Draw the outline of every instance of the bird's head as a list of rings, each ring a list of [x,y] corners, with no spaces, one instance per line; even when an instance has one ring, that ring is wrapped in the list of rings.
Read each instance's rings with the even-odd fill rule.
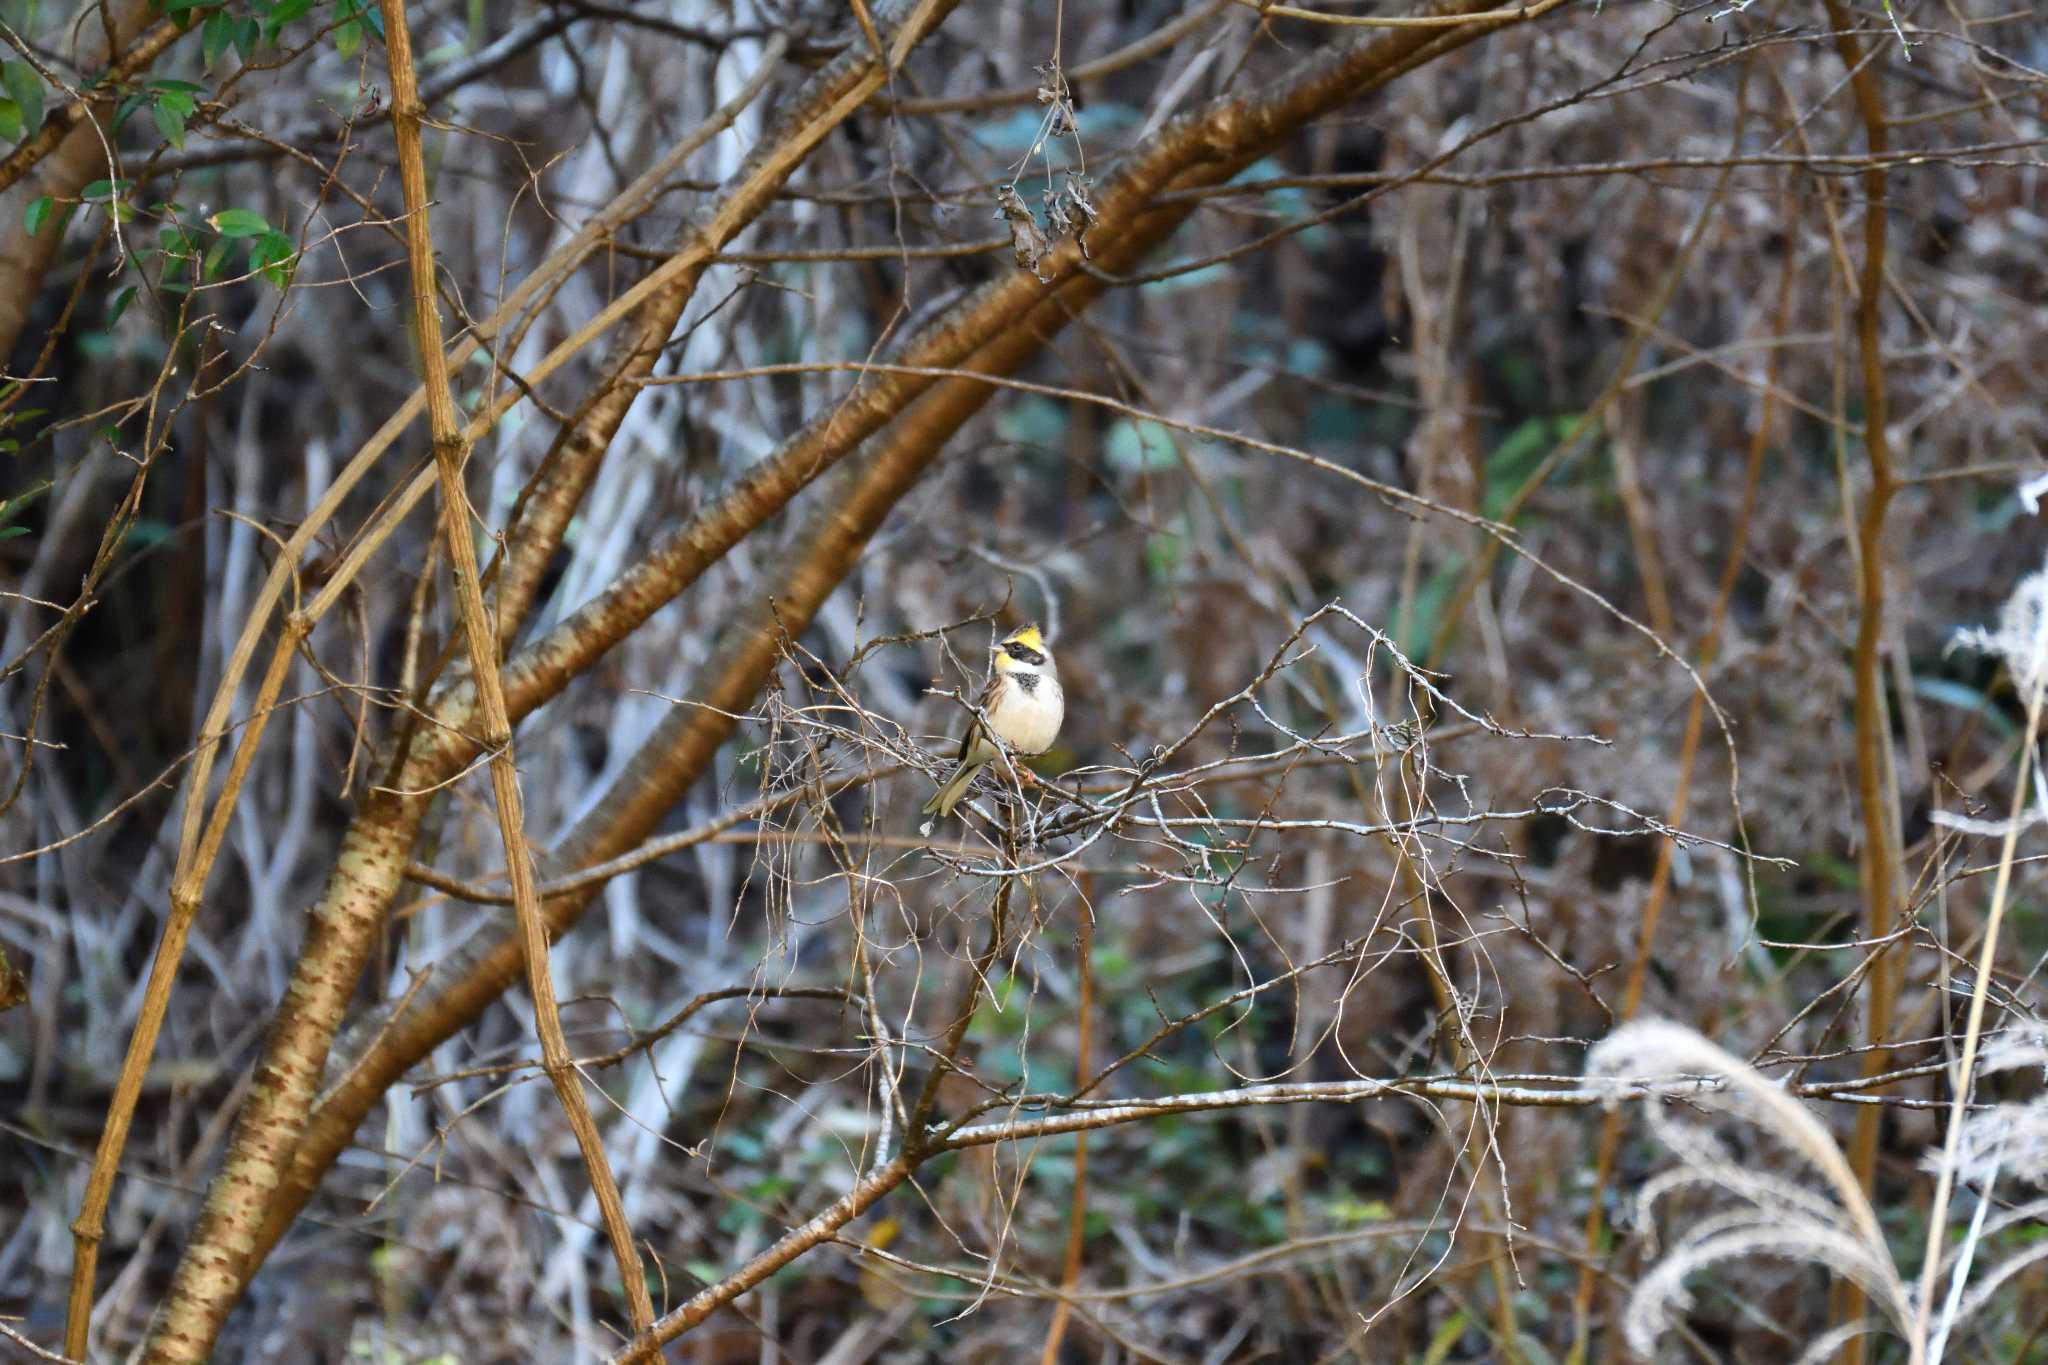
[[[1052,668],[1051,652],[1037,624],[1028,624],[1011,633],[998,643],[994,652],[996,668],[1000,671],[1042,671]]]

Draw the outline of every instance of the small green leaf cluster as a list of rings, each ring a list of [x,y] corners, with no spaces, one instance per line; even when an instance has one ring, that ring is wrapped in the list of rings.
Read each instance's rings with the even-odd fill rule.
[[[163,0],[163,11],[183,24],[200,23],[204,64],[210,70],[232,46],[244,62],[251,61],[262,44],[277,45],[286,26],[312,13],[318,0],[253,0],[233,13],[223,0]],[[370,0],[334,0],[330,27],[338,52],[345,59],[359,51],[366,32],[383,41],[383,23],[380,9]]]
[[[262,214],[247,208],[225,208],[199,221],[179,204],[160,205],[168,220],[158,233],[166,258],[165,279],[171,279],[174,260],[180,262],[190,278],[196,262],[198,279],[216,280],[237,243],[247,243],[246,270],[260,274],[279,290],[288,287],[296,264],[296,247],[290,236],[271,226]]]
[[[127,96],[118,108],[113,127],[118,131],[134,113],[145,106],[150,108],[156,128],[174,148],[183,149],[187,120],[196,112],[199,100],[208,94],[206,87],[187,81],[172,79],[151,79],[141,90]]]
[[[188,30],[199,24],[204,68],[212,70],[232,48],[244,62],[252,61],[263,44],[276,45],[285,26],[311,13],[319,0],[253,0],[233,13],[226,0],[160,0],[163,12]],[[27,61],[0,61],[0,143],[19,142],[41,130],[47,113],[46,81]],[[139,108],[148,107],[160,132],[173,147],[183,149],[187,123],[207,89],[188,81],[156,78],[125,98],[113,123],[116,130]],[[329,25],[339,55],[346,59],[360,51],[366,33],[382,42],[385,32],[380,8],[370,0],[333,0],[333,17]]]
[[[168,292],[185,292],[200,282],[218,281],[238,243],[247,244],[246,268],[279,289],[288,288],[296,268],[298,252],[294,240],[253,209],[230,207],[204,216],[175,201],[162,201],[151,207],[150,215],[158,221],[158,253],[162,264],[161,287]],[[133,180],[98,180],[84,187],[77,201],[57,201],[47,194],[34,198],[24,212],[24,229],[34,237],[52,224],[60,234],[80,204],[104,208],[118,222],[131,222],[139,212],[128,197]],[[131,284],[116,295],[105,324],[110,328],[126,310],[137,289]]]

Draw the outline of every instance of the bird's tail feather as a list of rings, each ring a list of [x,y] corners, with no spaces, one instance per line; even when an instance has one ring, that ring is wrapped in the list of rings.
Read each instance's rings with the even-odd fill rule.
[[[922,808],[921,814],[943,819],[950,817],[956,805],[965,793],[984,764],[978,763],[961,763]]]

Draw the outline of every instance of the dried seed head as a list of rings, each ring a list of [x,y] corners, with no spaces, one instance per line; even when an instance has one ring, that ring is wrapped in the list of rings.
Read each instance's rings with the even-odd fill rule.
[[[1959,629],[1951,640],[1950,649],[1962,647],[2001,657],[2016,683],[2028,696],[2048,682],[2048,567],[2020,579],[2001,611],[1997,628],[1970,627]]]

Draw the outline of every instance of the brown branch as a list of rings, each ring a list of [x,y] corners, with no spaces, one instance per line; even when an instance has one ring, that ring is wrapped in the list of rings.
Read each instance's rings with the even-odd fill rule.
[[[1880,659],[1885,631],[1884,532],[1889,505],[1896,488],[1888,437],[1888,396],[1882,350],[1882,309],[1886,273],[1888,173],[1880,160],[1864,170],[1864,234],[1857,302],[1857,328],[1863,387],[1863,431],[1872,480],[1857,528],[1859,621],[1853,660],[1857,787],[1863,826],[1865,933],[1878,940],[1892,932],[1901,910],[1895,858],[1899,827],[1892,791],[1891,730]],[[1851,14],[1841,0],[1825,0],[1838,47],[1864,126],[1867,151],[1878,158],[1888,150],[1889,128],[1876,77],[1851,26]],[[1863,1074],[1879,1074],[1888,1067],[1890,1052],[1884,1047],[1899,988],[1899,959],[1880,948],[1869,977]],[[1874,1191],[1880,1116],[1874,1111],[1858,1115],[1849,1149],[1850,1165],[1866,1194]],[[1838,1323],[1862,1316],[1866,1297],[1860,1286],[1843,1276],[1834,1295]],[[1866,1345],[1859,1336],[1844,1345],[1847,1365],[1861,1365]]]
[[[1385,29],[1440,29],[1478,22],[1520,22],[1530,18],[1531,6],[1501,9],[1458,15],[1357,16],[1336,14],[1288,5],[1270,3],[1266,0],[1233,0],[1235,4],[1257,11],[1263,19],[1275,16],[1330,26]]]
[[[640,1358],[707,1320],[712,1314],[815,1247],[833,1239],[837,1231],[908,1180],[924,1159],[906,1151],[885,1165],[863,1176],[849,1192],[810,1220],[787,1233],[726,1278],[700,1292],[658,1320],[650,1332],[634,1340],[610,1359],[618,1363]]]
[[[574,1133],[618,1267],[634,1332],[645,1331],[653,1319],[652,1303],[623,1204],[560,1023],[524,821],[509,718],[500,674],[499,636],[484,599],[463,474],[469,451],[450,385],[435,286],[436,271],[420,132],[425,107],[419,97],[403,0],[380,0],[393,93],[393,118],[405,206],[414,310],[442,502],[442,534],[447,546],[488,749],[493,792],[520,933],[545,1070]]]
[[[137,1078],[117,1086],[79,1219],[67,1340],[84,1335],[106,1195],[125,1140],[142,1073],[152,1055],[186,937],[241,786],[299,641],[328,610],[434,477],[423,473],[356,542],[312,603],[292,617],[280,638],[230,773],[209,814],[204,810],[215,740],[227,733],[227,718],[263,627],[311,537],[338,510],[344,495],[404,431],[425,399],[418,390],[359,452],[283,548],[233,649],[208,713],[188,790],[171,912],[123,1066]],[[342,853],[315,914],[262,1062],[276,1083],[253,1090],[207,1207],[215,1228],[240,1228],[265,1197],[293,1144],[349,994],[389,898],[363,883],[370,868],[400,868],[428,804],[394,799],[387,793],[368,802],[344,838]],[[457,363],[494,335],[551,278],[578,265],[616,223],[647,206],[663,173],[725,126],[763,89],[782,43],[776,39],[754,80],[525,281],[487,322],[452,351]],[[196,1237],[186,1256],[191,1275],[231,1296],[242,1283],[236,1268],[251,1239],[236,1231],[233,1250],[218,1259]],[[571,485],[579,473],[584,488],[635,390],[627,384],[618,405],[593,404],[592,419],[612,424],[565,459]],[[663,338],[687,302],[690,274],[683,285],[651,298],[645,308]],[[533,549],[558,538],[571,510],[551,499]],[[564,361],[598,330],[593,323],[535,368],[536,377]],[[489,408],[463,432],[473,441],[510,401]],[[528,569],[513,591],[529,590],[537,570]],[[451,727],[466,721],[472,707],[467,696]],[[644,331],[635,344],[648,349]]]

